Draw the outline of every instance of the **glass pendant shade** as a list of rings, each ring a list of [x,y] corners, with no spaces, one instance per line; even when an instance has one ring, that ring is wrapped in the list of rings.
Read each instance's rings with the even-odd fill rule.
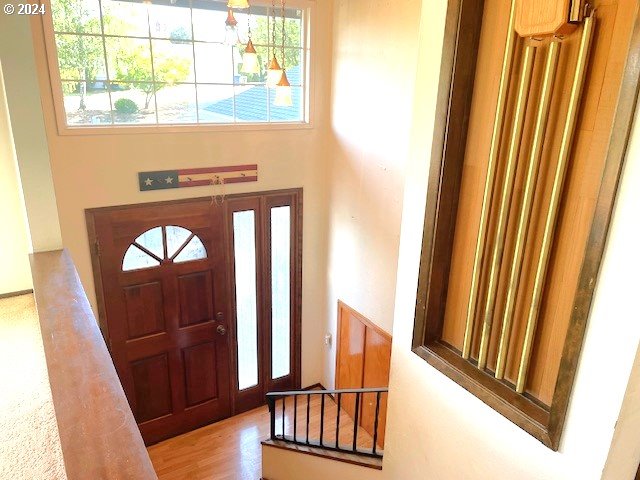
[[[225,22],[225,37],[224,44],[228,46],[232,46],[236,45],[240,43],[239,34],[237,27],[237,22],[235,18],[231,9],[228,9],[228,16]]]
[[[249,7],[249,5],[248,0],[228,0],[227,8],[231,8],[244,9]]]
[[[260,71],[257,53],[250,38],[247,44],[242,58],[243,62],[241,69],[242,73],[259,73]]]
[[[267,87],[271,88],[275,88],[281,80],[283,71],[274,55],[269,65],[267,72],[267,77],[266,81]]]
[[[282,76],[276,87],[276,93],[274,101],[274,105],[277,106],[289,107],[293,105],[292,96],[292,90],[285,71],[282,71]]]

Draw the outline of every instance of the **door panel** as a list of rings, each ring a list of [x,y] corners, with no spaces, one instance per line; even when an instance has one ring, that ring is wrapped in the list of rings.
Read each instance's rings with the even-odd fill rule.
[[[134,413],[138,422],[144,422],[164,416],[171,413],[171,391],[169,375],[169,363],[167,354],[159,355],[131,362],[131,373],[135,390],[135,396],[136,408]]]
[[[123,289],[125,299],[127,315],[128,339],[130,340],[165,331],[164,304],[162,292],[162,285],[158,282],[151,282],[145,284],[128,286]]]
[[[146,443],[153,443],[228,416],[231,412],[229,376],[229,348],[227,336],[218,332],[218,326],[226,334],[228,313],[227,270],[224,252],[223,210],[207,200],[158,208],[144,205],[95,213],[95,226],[101,249],[100,263],[109,338],[113,359]]]
[[[214,312],[213,285],[211,271],[203,271],[180,276],[178,277],[180,309],[180,327],[186,327],[214,320]]]
[[[191,407],[206,401],[212,400],[218,398],[217,365],[217,355],[215,341],[206,343],[186,348],[182,350],[184,359],[187,406]]]

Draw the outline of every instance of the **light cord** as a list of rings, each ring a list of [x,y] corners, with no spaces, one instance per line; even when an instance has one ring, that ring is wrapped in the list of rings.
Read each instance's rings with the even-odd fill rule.
[[[277,61],[276,54],[277,47],[276,44],[276,19],[275,0],[272,0],[272,27],[271,31],[272,37],[273,52],[273,56]]]
[[[282,25],[282,46],[281,50],[282,58],[282,63],[281,67],[284,73],[286,67],[285,62],[286,64],[285,57],[285,0],[281,0]]]

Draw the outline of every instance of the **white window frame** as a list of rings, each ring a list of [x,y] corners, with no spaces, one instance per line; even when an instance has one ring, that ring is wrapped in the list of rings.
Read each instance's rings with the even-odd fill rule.
[[[312,49],[316,32],[315,23],[315,0],[288,0],[285,8],[294,8],[304,10],[303,21],[304,21],[301,53],[304,57],[304,68],[302,73],[303,117],[302,121],[296,122],[256,122],[210,123],[159,124],[136,125],[132,124],[76,125],[67,124],[62,85],[59,68],[50,0],[42,0],[47,12],[40,17],[44,37],[49,75],[57,126],[59,135],[133,134],[146,133],[179,133],[221,131],[272,130],[306,129],[313,128],[314,97],[314,74]],[[262,0],[250,0],[252,4],[267,7],[271,7],[271,2]]]

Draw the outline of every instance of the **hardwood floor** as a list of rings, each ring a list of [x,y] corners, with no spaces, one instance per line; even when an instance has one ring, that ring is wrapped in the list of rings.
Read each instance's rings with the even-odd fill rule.
[[[157,474],[160,480],[259,480],[261,475],[261,441],[269,438],[269,412],[265,406],[173,438],[149,447],[148,451]],[[327,395],[325,402],[325,418],[323,440],[326,445],[335,445],[337,416],[337,404]],[[320,432],[320,395],[311,395],[309,422],[309,439],[318,441]],[[352,445],[354,424],[348,414],[341,409],[340,416],[340,444],[346,447]],[[307,402],[306,397],[298,398],[296,426],[296,438],[300,441],[306,441],[306,416]],[[285,435],[289,438],[293,436],[294,424],[294,400],[289,396],[285,406]],[[359,428],[357,439],[358,448],[371,449],[373,443],[370,434]],[[277,402],[276,432],[279,436],[282,432],[282,401]]]

